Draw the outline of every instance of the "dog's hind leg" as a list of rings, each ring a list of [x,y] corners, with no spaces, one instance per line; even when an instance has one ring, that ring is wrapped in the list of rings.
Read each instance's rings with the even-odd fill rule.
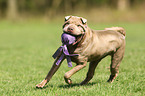
[[[68,84],[72,84],[72,80],[70,78],[71,76],[86,66],[87,62],[87,61],[82,64],[83,65],[78,65],[74,67],[74,68],[69,71],[65,73],[64,78],[66,83]]]
[[[101,60],[96,61],[90,62],[89,67],[89,69],[86,77],[85,80],[80,83],[80,85],[85,85],[86,84],[93,78],[95,70],[98,64]]]
[[[111,82],[112,83],[117,76],[119,72],[119,67],[124,55],[125,47],[126,46],[122,46],[113,54],[112,54],[111,58],[111,62],[110,69],[111,73],[110,77],[107,82]]]

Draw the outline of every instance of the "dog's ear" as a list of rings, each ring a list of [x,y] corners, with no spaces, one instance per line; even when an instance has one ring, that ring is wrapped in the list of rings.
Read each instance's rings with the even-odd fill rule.
[[[72,16],[65,16],[65,21],[68,21],[71,17]]]
[[[81,18],[82,23],[85,24],[87,23],[87,19],[83,18]]]

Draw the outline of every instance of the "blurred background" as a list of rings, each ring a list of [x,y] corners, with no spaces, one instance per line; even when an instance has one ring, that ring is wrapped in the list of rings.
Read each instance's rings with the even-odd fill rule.
[[[145,21],[145,10],[144,12],[145,6],[145,0],[0,0],[0,20],[5,20],[20,21],[34,19],[46,21],[57,20],[61,19],[66,15],[76,15],[84,17],[88,19],[93,22],[119,22],[136,22]]]
[[[0,0],[0,96],[40,96],[38,95],[47,96],[45,95],[54,96],[63,96],[67,94],[78,95],[89,96],[87,95],[95,96],[97,92],[100,96],[104,96],[105,94],[111,96],[144,96],[145,92],[145,86],[141,86],[145,84],[145,63],[144,65],[145,57],[145,16],[145,0]],[[86,18],[88,21],[88,25],[91,29],[100,30],[110,27],[114,26],[114,27],[118,26],[123,27],[126,31],[126,50],[124,58],[120,67],[120,72],[117,80],[113,84],[109,85],[104,82],[107,80],[110,73],[108,68],[110,61],[110,57],[107,58],[100,62],[96,71],[97,74],[91,82],[95,82],[89,84],[89,86],[83,86],[83,87],[78,86],[70,87],[65,84],[63,80],[64,73],[72,69],[67,67],[67,62],[63,63],[58,72],[52,79],[51,83],[47,87],[42,90],[36,90],[35,85],[39,83],[46,75],[48,71],[51,67],[54,61],[52,56],[56,50],[61,44],[62,25],[64,24],[64,16],[68,15],[74,15]],[[85,78],[88,66],[72,77],[75,85]],[[90,85],[94,84],[96,86],[90,86]],[[86,89],[88,90],[86,93]]]

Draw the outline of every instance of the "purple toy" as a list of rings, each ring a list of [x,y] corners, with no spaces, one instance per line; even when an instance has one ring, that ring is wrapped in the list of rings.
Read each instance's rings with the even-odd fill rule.
[[[63,44],[64,45],[60,46],[54,54],[53,57],[54,59],[59,56],[59,55],[61,52],[62,51],[63,52],[59,58],[56,63],[56,65],[59,65],[60,63],[64,57],[65,56],[67,60],[68,66],[68,67],[72,67],[72,65],[70,56],[78,56],[78,54],[69,54],[67,47],[67,45],[73,44],[76,40],[76,37],[66,33],[63,33],[61,36],[61,40]]]
[[[63,44],[69,45],[75,42],[76,41],[76,37],[66,33],[63,33],[61,36],[61,40]]]

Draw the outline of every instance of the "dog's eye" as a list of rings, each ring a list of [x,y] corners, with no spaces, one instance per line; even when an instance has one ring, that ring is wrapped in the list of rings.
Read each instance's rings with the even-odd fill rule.
[[[78,25],[76,26],[80,29],[82,29],[84,28],[80,25]]]
[[[81,25],[77,25],[77,27],[81,30],[85,32],[85,30],[83,26]]]
[[[69,22],[68,22],[64,24],[63,27],[63,28],[68,25],[69,25]]]
[[[77,27],[83,27],[81,25],[77,25]]]

